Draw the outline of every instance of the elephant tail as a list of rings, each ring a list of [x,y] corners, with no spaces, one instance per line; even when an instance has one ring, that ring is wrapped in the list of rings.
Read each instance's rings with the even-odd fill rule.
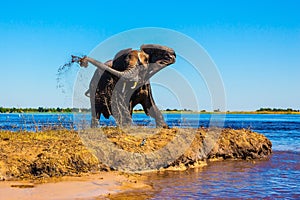
[[[85,96],[90,97],[90,90],[89,89],[85,92]]]

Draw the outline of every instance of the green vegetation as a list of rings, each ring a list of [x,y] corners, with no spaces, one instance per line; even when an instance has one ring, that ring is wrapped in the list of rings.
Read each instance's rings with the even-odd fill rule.
[[[295,110],[291,108],[284,109],[272,108],[259,108],[261,109],[255,111],[260,112],[300,112],[300,110]]]
[[[49,113],[49,112],[53,113],[57,113],[57,112],[61,113],[65,113],[72,112],[72,109],[70,108],[58,108],[60,107],[54,108],[46,108],[42,107],[34,108],[14,108],[16,107],[10,108],[6,108],[0,107],[0,113],[31,113],[35,112],[44,113]]]
[[[198,111],[193,111],[189,109],[174,109],[168,108],[164,110],[161,111],[164,113],[206,113],[211,114],[216,113],[225,114],[223,113],[230,114],[267,114],[271,113],[280,114],[290,113],[295,114],[300,114],[300,110],[296,110],[291,108],[284,109],[280,108],[261,108],[255,111],[230,111],[224,112],[217,109],[212,112],[204,110]],[[76,113],[81,112],[85,113],[86,112],[91,112],[91,109],[85,108],[59,108],[61,107],[53,108],[46,108],[42,107],[34,108],[14,108],[16,107],[8,108],[0,107],[0,113],[67,113],[74,112]],[[134,113],[144,113],[143,109],[136,109],[135,108]]]

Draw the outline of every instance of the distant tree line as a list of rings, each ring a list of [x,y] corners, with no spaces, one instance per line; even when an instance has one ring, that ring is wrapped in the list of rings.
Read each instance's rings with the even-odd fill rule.
[[[42,107],[34,108],[14,108],[16,107],[8,108],[0,107],[0,113],[28,113],[32,112],[45,113],[60,113],[79,112],[91,112],[91,109],[89,108],[59,108],[61,107],[53,108],[46,108]],[[261,108],[255,111],[258,112],[300,112],[300,110],[295,110],[291,108],[284,109],[278,108]],[[181,111],[192,112],[192,110],[188,109],[172,109],[168,108],[162,111],[172,112]],[[143,109],[136,109],[134,110],[135,112],[139,111],[143,111]],[[218,110],[214,110],[214,112],[220,112],[219,108]],[[199,112],[207,112],[206,110],[202,110]]]
[[[42,107],[34,108],[18,108],[12,107],[14,108],[8,108],[0,107],[0,113],[28,113],[32,112],[47,113],[51,112],[56,113],[56,112],[63,113],[71,112],[74,110],[71,108],[59,108],[61,107],[53,108],[46,108]]]
[[[255,111],[260,112],[300,112],[300,110],[295,110],[291,108],[284,109],[278,108],[259,108],[261,109]]]

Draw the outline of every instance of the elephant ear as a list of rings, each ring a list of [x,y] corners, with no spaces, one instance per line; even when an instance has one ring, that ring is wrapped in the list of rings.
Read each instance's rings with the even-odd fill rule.
[[[140,47],[140,49],[149,55],[149,63],[155,63],[157,62],[166,60],[171,61],[170,59],[170,55],[171,56],[175,58],[176,58],[176,55],[174,50],[166,46],[159,45],[155,44],[145,44]],[[171,64],[174,62],[170,63]]]
[[[141,46],[140,49],[149,55],[149,64],[148,73],[146,77],[146,79],[150,79],[153,75],[165,67],[169,65],[174,63],[176,59],[176,55],[174,50],[168,47],[155,44],[147,44]]]
[[[115,56],[112,62],[112,68],[117,70],[119,71],[123,71],[127,69],[128,67],[125,61],[126,56],[132,51],[132,48],[127,48],[129,49],[124,49],[118,52]]]

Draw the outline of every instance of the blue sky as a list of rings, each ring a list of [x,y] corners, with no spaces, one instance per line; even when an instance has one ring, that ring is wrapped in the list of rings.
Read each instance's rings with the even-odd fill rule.
[[[49,1],[45,3],[40,1],[12,2],[7,1],[1,4],[0,13],[0,56],[1,62],[0,95],[0,106],[7,107],[68,107],[72,106],[72,100],[68,95],[57,88],[56,75],[58,67],[67,61],[71,54],[87,54],[104,40],[118,33],[135,28],[150,27],[161,27],[175,30],[187,35],[195,40],[206,50],[217,66],[224,83],[227,102],[227,110],[253,110],[263,107],[291,108],[300,109],[300,12],[300,3],[296,1],[273,1],[190,1],[184,2],[168,1],[85,1],[75,2]],[[167,98],[154,91],[156,101],[163,107],[174,107]],[[66,77],[71,89],[76,73],[73,72]],[[201,109],[210,109],[209,101],[199,105]],[[200,99],[208,93],[203,91],[203,95],[198,93]]]

